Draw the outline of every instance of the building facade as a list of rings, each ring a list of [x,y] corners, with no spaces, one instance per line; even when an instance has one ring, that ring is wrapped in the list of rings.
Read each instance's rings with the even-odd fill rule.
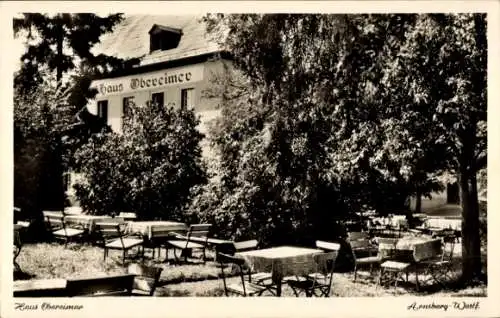
[[[138,61],[136,65],[105,78],[95,79],[89,86],[97,90],[97,96],[86,106],[89,112],[104,119],[114,132],[121,132],[125,113],[130,102],[145,108],[150,101],[169,107],[194,109],[201,122],[198,128],[202,133],[206,133],[207,125],[221,113],[217,110],[220,98],[214,97],[205,97],[205,91],[211,84],[211,79],[225,70],[223,64],[230,64],[225,53],[207,34],[205,25],[198,16],[140,15],[128,16],[110,33],[104,35],[93,50],[94,54],[104,54],[125,59],[134,59]],[[67,195],[72,205],[77,204],[72,186],[83,176],[75,173],[69,173],[67,182]],[[202,144],[203,156],[211,156],[209,144],[205,140]]]
[[[204,92],[211,84],[211,79],[223,70],[223,63],[227,62],[224,52],[205,32],[205,26],[200,17],[190,16],[155,16],[145,15],[127,17],[113,32],[103,37],[96,51],[100,53],[127,59],[135,58],[139,60],[139,64],[111,77],[93,80],[91,87],[97,89],[97,94],[88,107],[90,112],[104,118],[112,129],[119,133],[122,129],[123,117],[130,102],[144,107],[150,101],[169,106],[194,109],[201,119],[200,131],[205,132],[207,123],[219,114],[217,107],[219,99],[204,97]]]

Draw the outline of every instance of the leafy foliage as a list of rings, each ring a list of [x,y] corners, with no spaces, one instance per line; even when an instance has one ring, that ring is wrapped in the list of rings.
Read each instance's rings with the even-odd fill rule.
[[[22,18],[15,18],[13,23],[15,36],[25,31],[28,43],[26,53],[21,57],[21,61],[25,62],[28,66],[21,69],[19,76],[26,78],[31,74],[37,74],[37,66],[47,66],[49,71],[57,71],[56,77],[57,81],[61,80],[62,74],[74,68],[74,55],[94,66],[96,61],[104,56],[94,56],[91,52],[91,48],[98,42],[101,35],[112,30],[115,25],[123,19],[122,14],[115,14],[105,17],[101,17],[95,14],[78,14],[62,13],[51,16],[47,14],[33,13],[24,13]],[[67,52],[68,47],[71,53]]]
[[[182,208],[190,198],[190,188],[205,181],[205,173],[201,158],[201,151],[199,143],[203,136],[195,129],[199,122],[191,110],[183,110],[152,104],[146,107],[131,105],[130,112],[125,119],[122,133],[107,132],[93,135],[88,143],[82,146],[75,155],[77,168],[84,178],[75,185],[76,195],[85,209],[94,214],[105,214],[122,211],[136,211],[140,218],[147,219],[161,218],[172,219],[183,219]]]
[[[21,208],[27,218],[37,219],[42,209],[61,209],[64,205],[64,193],[62,179],[63,164],[62,160],[63,146],[61,142],[61,137],[68,123],[72,121],[72,117],[67,110],[71,108],[67,102],[67,92],[50,85],[45,84],[28,94],[16,89],[14,93],[14,204]]]
[[[382,212],[401,207],[409,194],[427,194],[440,188],[439,175],[447,171],[457,174],[461,185],[464,226],[464,276],[477,272],[479,255],[476,173],[486,163],[486,19],[482,14],[312,15],[253,14],[235,15],[216,14],[205,17],[209,30],[233,54],[235,67],[241,75],[238,82],[223,80],[222,120],[214,134],[214,144],[221,153],[220,176],[207,190],[216,193],[202,195],[204,207],[216,208],[215,216],[220,219],[237,214],[245,221],[237,225],[241,230],[256,233],[261,228],[269,231],[268,237],[290,237],[304,229],[318,237],[330,226],[329,221],[365,204]]]

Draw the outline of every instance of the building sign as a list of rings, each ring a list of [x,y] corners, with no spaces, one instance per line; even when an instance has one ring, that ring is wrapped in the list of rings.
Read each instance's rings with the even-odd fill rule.
[[[164,87],[179,85],[201,81],[203,78],[204,65],[197,65],[195,66],[168,69],[161,71],[145,73],[117,78],[105,79],[93,81],[90,87],[99,90],[95,98],[100,98],[114,95],[127,94],[139,91],[150,90],[155,90]]]

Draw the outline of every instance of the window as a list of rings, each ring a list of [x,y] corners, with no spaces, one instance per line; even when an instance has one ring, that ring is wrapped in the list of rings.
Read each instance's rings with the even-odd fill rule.
[[[122,117],[124,117],[128,115],[130,110],[131,105],[134,101],[134,97],[132,96],[128,97],[124,97],[123,99],[122,110]]]
[[[182,89],[181,92],[181,108],[184,109],[193,109],[194,107],[194,92],[195,92],[193,88],[190,88],[186,89]]]
[[[103,101],[98,101],[97,105],[98,111],[98,117],[99,117],[105,120],[106,124],[107,123],[108,115],[108,101],[106,100],[101,100]]]
[[[149,32],[150,36],[150,51],[152,52],[158,50],[166,50],[178,47],[182,33],[182,30],[175,28],[168,27],[155,24]]]
[[[164,106],[164,93],[162,92],[158,93],[153,93],[151,99],[153,104],[156,104],[162,107]]]

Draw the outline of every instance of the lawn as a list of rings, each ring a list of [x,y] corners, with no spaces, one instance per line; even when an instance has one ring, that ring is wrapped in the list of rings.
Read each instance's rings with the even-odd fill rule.
[[[56,243],[25,244],[17,260],[24,274],[23,279],[72,278],[90,277],[100,275],[126,273],[126,267],[121,262],[121,251],[111,251],[105,262],[103,258],[103,252],[101,248],[84,244],[69,244],[65,249],[63,245]],[[214,261],[208,261],[204,264],[193,262],[189,264],[179,265],[168,264],[163,261],[165,254],[163,249],[161,257],[153,260],[147,250],[145,264],[163,267],[163,270],[155,296],[223,296],[223,284],[220,275],[220,269]],[[363,297],[372,296],[377,297],[403,295],[410,296],[425,296],[431,294],[437,296],[487,296],[487,290],[485,284],[460,290],[445,290],[437,288],[425,289],[417,293],[411,286],[385,287],[378,286],[374,280],[375,275],[369,276],[368,272],[360,271],[361,277],[353,283],[352,273],[334,273],[332,292],[332,297]],[[292,290],[285,285],[283,289],[283,296],[293,296]],[[230,282],[237,282],[240,277],[231,277]],[[127,261],[137,262],[141,262],[141,259]],[[169,255],[169,259],[173,259],[173,255]]]

